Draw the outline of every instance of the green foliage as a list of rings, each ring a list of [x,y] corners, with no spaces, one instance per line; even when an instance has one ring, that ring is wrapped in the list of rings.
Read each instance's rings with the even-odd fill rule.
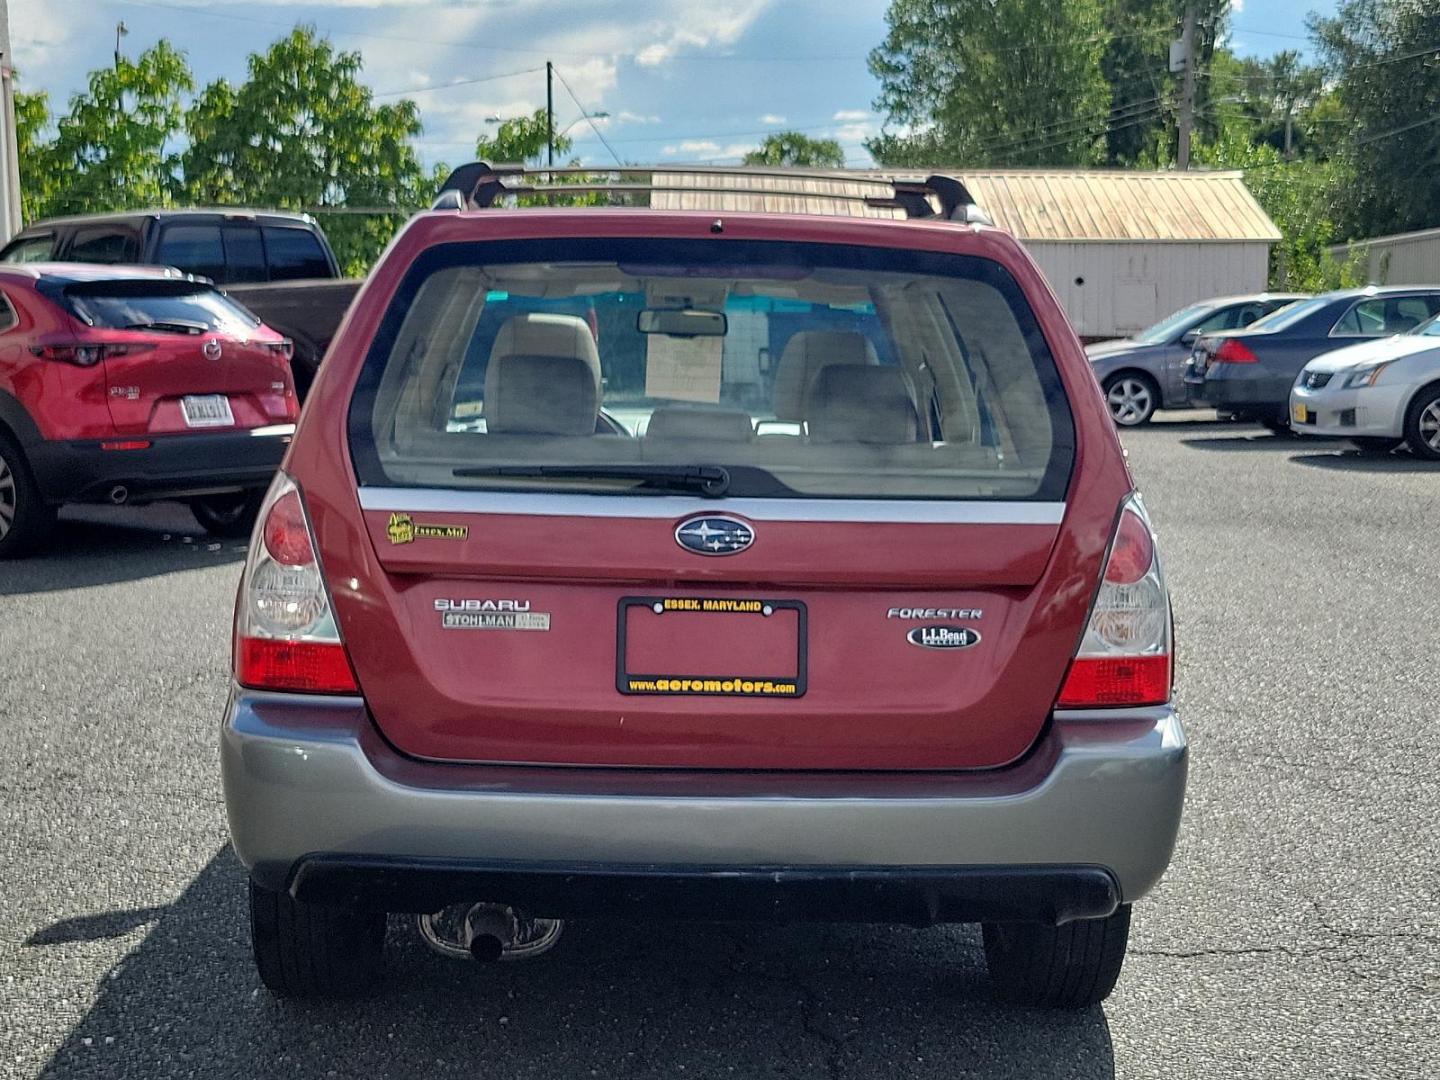
[[[185,114],[189,145],[183,155],[185,195],[200,205],[245,205],[294,209],[333,207],[397,207],[396,214],[327,215],[323,223],[345,273],[363,273],[413,206],[427,203],[434,183],[422,170],[411,141],[422,131],[414,102],[375,105],[370,89],[359,82],[362,65],[360,53],[338,51],[311,28],[299,28],[250,60],[247,80],[236,88],[223,79],[207,86]]]
[[[760,166],[785,166],[823,168],[843,168],[845,164],[845,154],[839,142],[833,139],[812,139],[797,131],[781,131],[767,136],[757,150],[746,153],[742,164]]]
[[[1086,165],[1100,161],[1111,94],[1100,65],[1107,37],[1105,0],[893,0],[887,13],[888,37],[870,54],[869,67],[882,86],[876,105],[893,129],[866,144],[878,161],[888,165]]]
[[[501,122],[494,136],[481,135],[476,144],[476,159],[492,164],[517,164],[538,165],[547,163],[549,141],[546,109],[538,109],[533,114],[508,119]],[[562,157],[572,149],[572,139],[557,133],[553,140],[555,154]]]
[[[52,141],[48,138],[51,118],[47,93],[43,92],[32,93],[18,92],[14,96],[18,161],[22,198],[22,217],[24,221],[32,221],[46,214],[58,188],[60,172],[56,166]]]
[[[1329,77],[1335,81],[1340,107],[1352,123],[1342,126],[1337,154],[1352,169],[1354,181],[1340,206],[1341,228],[1350,236],[1369,236],[1440,226],[1440,81],[1440,8],[1431,0],[1342,0],[1333,19],[1311,19],[1311,31],[1317,41]]]
[[[1110,0],[1106,15],[1107,26],[1124,29],[1110,37],[1102,52],[1100,66],[1109,87],[1109,114],[1105,128],[1104,161],[1112,165],[1132,165],[1145,150],[1174,130],[1173,104],[1175,77],[1168,72],[1170,40],[1177,34],[1173,0]]]
[[[193,78],[182,54],[162,40],[132,60],[121,57],[115,65],[91,73],[86,91],[71,98],[69,113],[59,119],[57,136],[46,152],[57,177],[64,177],[44,201],[45,213],[70,213],[96,209],[124,209],[170,204],[177,187],[178,156],[173,147],[180,125],[183,95],[193,89]]]

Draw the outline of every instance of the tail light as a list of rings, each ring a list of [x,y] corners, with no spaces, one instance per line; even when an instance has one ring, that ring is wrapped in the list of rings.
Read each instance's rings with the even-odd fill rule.
[[[1170,700],[1172,687],[1172,630],[1170,604],[1151,528],[1138,495],[1129,497],[1123,504],[1088,624],[1057,701],[1058,708],[1101,708],[1165,704]]]
[[[281,471],[270,488],[260,512],[239,591],[235,623],[234,671],[237,682],[248,688],[315,693],[353,694],[359,691],[335,618],[300,490],[291,478]]]
[[[1214,362],[1243,364],[1256,363],[1258,359],[1255,353],[1241,340],[1232,338],[1223,340],[1213,358]]]
[[[33,345],[29,347],[32,355],[47,360],[66,363],[81,367],[94,367],[107,358],[125,356],[152,350],[155,345],[142,343],[104,343],[88,342],[78,343],[61,342]]]

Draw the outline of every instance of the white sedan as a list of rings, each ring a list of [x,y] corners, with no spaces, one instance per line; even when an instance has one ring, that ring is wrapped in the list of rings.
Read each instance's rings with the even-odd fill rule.
[[[1305,366],[1291,391],[1290,418],[1292,430],[1303,435],[1347,438],[1365,451],[1388,452],[1405,442],[1417,457],[1440,461],[1440,316],[1405,334],[1365,342],[1319,355]]]

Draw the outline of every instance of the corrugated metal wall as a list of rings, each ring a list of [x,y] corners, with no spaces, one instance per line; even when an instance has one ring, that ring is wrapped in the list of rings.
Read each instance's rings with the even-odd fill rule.
[[[1128,335],[1195,301],[1217,296],[1265,291],[1268,279],[1269,243],[1172,243],[1030,242],[1025,245],[1046,275],[1081,337],[1115,337]]]
[[[1431,230],[1419,234],[1371,241],[1354,246],[1368,249],[1368,268],[1367,281],[1380,284],[1440,284],[1440,231]]]

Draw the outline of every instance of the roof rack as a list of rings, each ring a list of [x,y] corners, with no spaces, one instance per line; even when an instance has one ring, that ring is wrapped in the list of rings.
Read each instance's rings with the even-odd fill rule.
[[[962,182],[955,177],[939,174],[920,179],[896,179],[834,171],[763,167],[667,166],[629,166],[621,168],[529,167],[522,164],[490,164],[478,161],[456,167],[443,183],[431,209],[488,209],[507,196],[602,194],[621,196],[641,194],[743,195],[779,197],[859,203],[871,208],[901,210],[908,219],[938,219],[968,223],[991,223]],[[816,189],[826,182],[849,190]],[[857,192],[855,188],[871,188],[870,192]]]

